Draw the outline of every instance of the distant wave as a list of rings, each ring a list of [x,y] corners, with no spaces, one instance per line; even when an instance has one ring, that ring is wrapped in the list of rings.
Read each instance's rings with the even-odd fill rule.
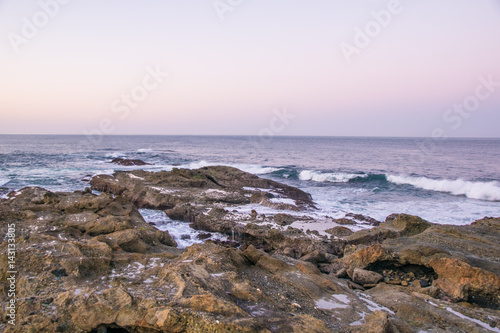
[[[346,183],[354,179],[367,177],[367,175],[359,174],[337,173],[323,173],[318,171],[310,170],[304,170],[299,173],[299,180],[309,181],[307,180],[318,182]]]
[[[216,163],[204,161],[197,161],[199,162],[194,162],[182,167],[186,167],[190,169],[196,169],[208,166],[219,166],[217,165],[225,166],[234,167],[246,172],[258,175],[264,174],[268,174],[282,170],[279,168],[269,167],[257,165],[247,164],[234,164]]]
[[[117,158],[127,156],[123,153],[119,152],[113,152],[115,153],[110,153],[105,155],[106,157],[111,158]]]
[[[415,177],[403,176],[387,175],[386,177],[388,181],[397,184],[409,184],[422,189],[434,191],[450,193],[454,195],[465,195],[467,198],[491,201],[500,201],[500,185],[497,181],[487,182],[479,182],[465,181],[461,179],[453,180],[437,180],[424,177]]]
[[[154,151],[153,149],[141,148],[142,149],[138,149],[137,152],[140,153],[150,153]]]

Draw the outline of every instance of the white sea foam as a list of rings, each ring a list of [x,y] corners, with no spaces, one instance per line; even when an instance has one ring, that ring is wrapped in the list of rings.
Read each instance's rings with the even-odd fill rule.
[[[317,182],[332,182],[345,183],[352,179],[359,177],[366,177],[366,175],[355,174],[341,173],[323,173],[318,171],[310,170],[302,170],[299,175],[299,179],[305,181],[309,180]]]
[[[127,156],[123,153],[119,152],[115,152],[111,153],[104,155],[109,158],[117,158]]]
[[[194,229],[189,226],[189,223],[180,221],[171,220],[163,211],[146,209],[140,209],[139,211],[146,221],[150,223],[154,222],[156,228],[162,231],[168,231],[177,243],[178,247],[182,249],[197,243],[204,243],[204,240],[200,240],[196,237],[203,232]],[[227,240],[228,237],[219,233],[210,233],[213,235],[208,239],[214,239]]]
[[[408,184],[418,188],[434,191],[450,193],[454,195],[465,195],[467,198],[491,201],[500,201],[500,185],[497,181],[487,182],[478,182],[466,181],[461,179],[453,180],[437,180],[424,177],[415,177],[391,175],[386,175],[387,181],[397,184]]]
[[[153,149],[143,148],[139,149],[136,151],[139,153],[150,153],[154,151]]]
[[[270,202],[275,203],[281,203],[295,206],[296,205],[295,200],[287,198],[272,198],[271,197]]]

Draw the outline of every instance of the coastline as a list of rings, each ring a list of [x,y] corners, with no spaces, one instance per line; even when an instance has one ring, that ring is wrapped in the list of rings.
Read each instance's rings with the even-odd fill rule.
[[[23,189],[0,201],[3,233],[8,224],[16,223],[17,262],[19,266],[16,297],[18,326],[3,324],[6,331],[21,332],[29,328],[41,330],[88,332],[104,328],[138,332],[145,329],[159,331],[272,332],[362,332],[373,328],[377,332],[417,332],[428,329],[455,330],[459,332],[499,331],[500,315],[499,309],[500,277],[498,246],[500,239],[500,218],[486,218],[466,226],[449,226],[432,224],[417,217],[403,214],[390,215],[383,223],[358,215],[333,221],[331,227],[318,232],[306,227],[316,222],[306,212],[315,205],[309,194],[301,190],[228,167],[204,167],[196,170],[178,169],[169,172],[123,171],[91,178],[91,187],[103,193],[96,195],[89,190],[70,193],[54,193],[38,188]],[[226,240],[213,239],[181,249],[169,233],[146,222],[138,209],[162,209],[171,220],[183,221],[203,233],[219,233],[227,236]],[[279,209],[284,213],[272,215],[260,213],[256,207]],[[8,273],[2,264],[2,277]],[[363,228],[355,232],[348,227]]]

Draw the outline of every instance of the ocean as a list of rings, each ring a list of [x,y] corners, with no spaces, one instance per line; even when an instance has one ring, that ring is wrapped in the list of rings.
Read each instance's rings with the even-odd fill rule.
[[[145,169],[153,171],[170,170],[175,167],[194,168],[212,165],[233,166],[248,172],[297,187],[311,194],[318,209],[309,213],[319,217],[343,218],[346,213],[363,214],[382,221],[391,213],[406,213],[419,216],[433,223],[462,225],[487,216],[500,216],[500,139],[444,139],[437,141],[415,138],[287,137],[194,136],[107,136],[88,138],[84,136],[45,135],[0,135],[0,188],[0,194],[5,197],[7,192],[29,186],[39,186],[52,191],[67,191],[82,190],[89,184],[85,180],[96,174],[110,174],[117,170]],[[139,167],[126,167],[108,163],[115,157],[139,159],[154,165]]]

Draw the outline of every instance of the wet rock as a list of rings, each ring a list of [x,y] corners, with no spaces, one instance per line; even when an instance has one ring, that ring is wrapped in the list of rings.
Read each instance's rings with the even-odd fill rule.
[[[197,213],[193,206],[189,203],[185,203],[187,204],[179,204],[174,207],[174,208],[166,210],[165,211],[166,214],[170,219],[175,220],[187,222],[193,222]]]
[[[152,165],[150,164],[138,159],[129,159],[119,158],[115,158],[109,163],[111,163],[124,166],[137,166]]]
[[[201,233],[197,235],[197,239],[202,240],[204,240],[209,238],[213,235],[209,233]]]
[[[362,223],[364,222],[373,226],[377,226],[380,225],[381,222],[371,217],[362,215],[362,214],[347,213],[345,216],[346,218],[350,218],[358,221]]]

